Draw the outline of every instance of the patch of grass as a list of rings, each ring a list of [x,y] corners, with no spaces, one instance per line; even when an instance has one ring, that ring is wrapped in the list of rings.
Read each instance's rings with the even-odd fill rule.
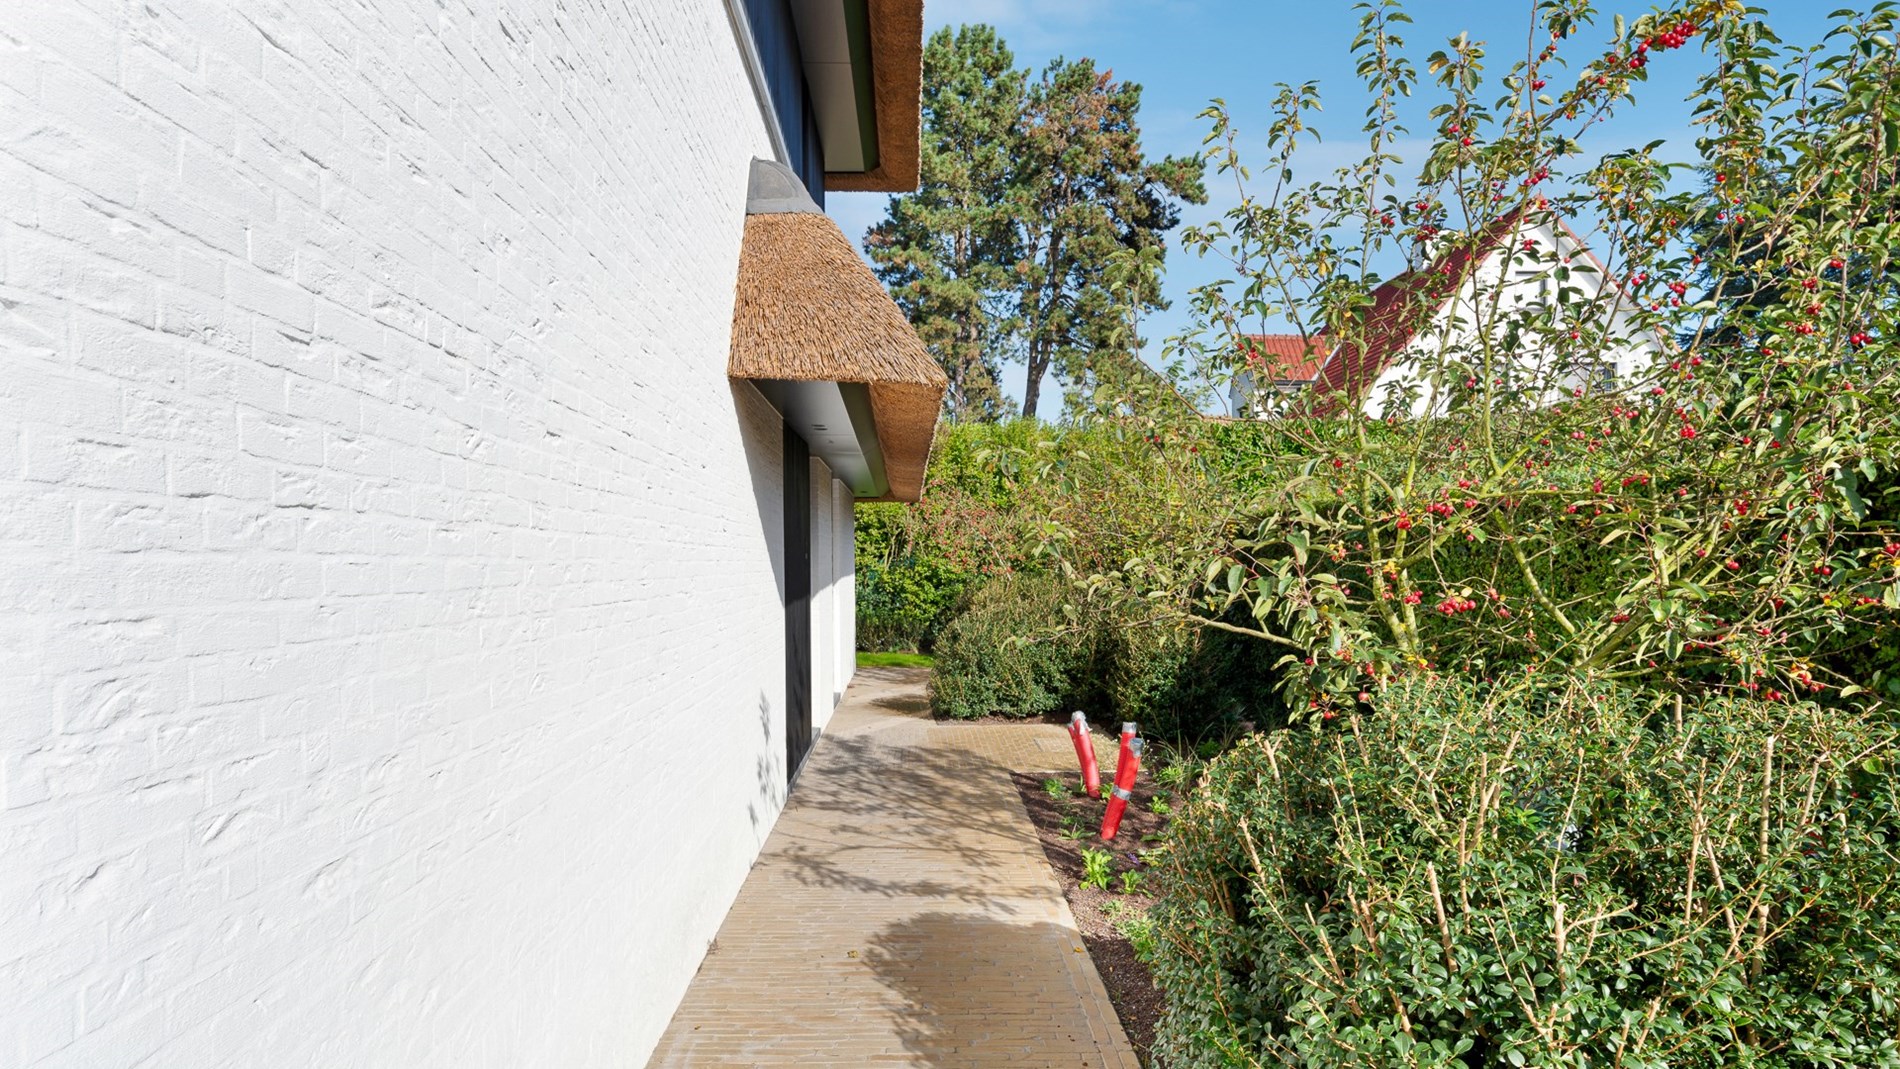
[[[934,658],[929,655],[905,652],[867,652],[861,651],[856,654],[857,667],[917,667],[928,668],[934,666]]]
[[[1042,792],[1059,802],[1069,796],[1069,784],[1068,780],[1052,779],[1042,780]]]

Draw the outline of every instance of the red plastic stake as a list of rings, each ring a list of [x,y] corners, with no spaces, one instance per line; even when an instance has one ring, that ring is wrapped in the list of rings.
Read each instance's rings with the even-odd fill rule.
[[[1137,736],[1139,728],[1135,722],[1124,722],[1120,733],[1116,769],[1111,781],[1111,786],[1120,782],[1124,767],[1130,759],[1131,745]]]
[[[1125,744],[1119,757],[1116,778],[1101,826],[1101,839],[1105,842],[1111,841],[1116,837],[1127,803],[1132,797],[1132,790],[1139,772],[1143,741],[1139,738],[1134,738]]]
[[[1085,716],[1080,710],[1072,714],[1069,730],[1080,763],[1085,791],[1090,798],[1101,798],[1100,776],[1095,753]]]

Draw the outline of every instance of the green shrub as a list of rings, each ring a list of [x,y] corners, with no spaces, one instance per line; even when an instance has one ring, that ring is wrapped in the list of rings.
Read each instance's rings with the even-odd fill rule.
[[[1101,666],[1113,720],[1138,722],[1145,736],[1189,741],[1228,737],[1243,721],[1266,727],[1286,722],[1283,699],[1277,691],[1274,666],[1278,653],[1257,640],[1213,629],[1146,626],[1111,619],[1102,642]]]
[[[1155,972],[1169,999],[1156,1051],[1174,1069],[1209,1066],[1850,1066],[1900,1066],[1900,802],[1891,729],[1837,710],[1722,700],[1682,712],[1622,693],[1506,694],[1422,678],[1376,697],[1377,710],[1251,739],[1214,761],[1172,824],[1158,908]]]
[[[866,564],[857,568],[857,642],[860,649],[875,651],[931,651],[938,634],[951,617],[971,577],[937,559],[909,557],[888,565]]]
[[[932,695],[933,709],[941,716],[973,718],[994,714],[1015,717],[1038,717],[1084,702],[1088,666],[1094,658],[1094,628],[1069,625],[1064,612],[1065,590],[1053,579],[1031,576],[1007,576],[985,583],[971,595],[966,606],[943,630],[936,643]]]

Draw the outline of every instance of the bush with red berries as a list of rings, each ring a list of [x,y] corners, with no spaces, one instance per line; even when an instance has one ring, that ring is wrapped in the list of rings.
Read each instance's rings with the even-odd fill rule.
[[[1082,581],[1183,620],[1252,635],[1278,667],[1290,707],[1317,713],[1351,706],[1360,692],[1413,676],[1454,670],[1496,680],[1570,675],[1671,690],[1853,705],[1900,697],[1893,633],[1900,614],[1900,562],[1882,548],[1900,541],[1900,263],[1899,96],[1893,7],[1840,15],[1840,29],[1815,55],[1786,47],[1737,5],[1701,0],[1618,25],[1605,48],[1585,49],[1588,22],[1576,4],[1544,5],[1545,44],[1489,83],[1485,48],[1461,36],[1423,65],[1443,96],[1431,112],[1440,134],[1419,170],[1388,192],[1401,102],[1422,86],[1397,42],[1398,9],[1378,4],[1366,11],[1356,43],[1372,93],[1371,150],[1360,167],[1314,183],[1282,181],[1183,236],[1189,248],[1226,261],[1232,280],[1195,291],[1196,324],[1177,348],[1216,378],[1246,334],[1288,327],[1361,350],[1404,322],[1420,328],[1406,358],[1372,393],[1311,392],[1287,401],[1238,466],[1268,475],[1195,519],[1198,555],[1182,553],[1179,531],[1077,570]],[[1685,191],[1654,146],[1586,161],[1577,138],[1609,136],[1656,63],[1697,65],[1701,189]],[[1542,279],[1548,299],[1504,302],[1457,267],[1516,226],[1559,221],[1584,233],[1589,251],[1504,242],[1505,271]],[[1282,92],[1269,133],[1270,175],[1297,174],[1319,99],[1311,86]],[[1240,179],[1239,137],[1224,107],[1212,107],[1209,164]],[[1191,418],[1143,416],[1146,434],[1194,436]],[[1420,269],[1407,289],[1374,304],[1381,279],[1407,264]],[[1808,79],[1786,97],[1759,91],[1794,70]],[[1650,355],[1608,367],[1640,342]]]

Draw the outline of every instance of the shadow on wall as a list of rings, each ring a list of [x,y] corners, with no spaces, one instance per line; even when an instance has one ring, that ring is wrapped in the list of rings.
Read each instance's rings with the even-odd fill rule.
[[[786,812],[802,814],[800,822],[826,829],[823,837],[793,837],[774,849],[774,856],[790,865],[793,878],[807,886],[840,887],[884,897],[915,897],[989,906],[993,912],[1010,913],[1012,896],[1035,897],[1043,892],[1036,886],[1021,886],[1020,854],[1040,848],[1029,839],[1021,809],[999,808],[997,782],[1003,783],[1008,807],[1018,807],[1008,769],[959,747],[925,744],[931,723],[928,704],[916,682],[923,669],[866,668],[857,674],[869,705],[923,722],[917,731],[900,719],[885,730],[858,734],[828,733],[821,738]]]
[[[1100,1064],[1086,1055],[1096,1049],[1093,1038],[1067,1028],[1052,1028],[1041,984],[1021,973],[1023,961],[1060,961],[1080,947],[1072,931],[1051,923],[1014,924],[982,916],[930,913],[888,926],[872,940],[865,957],[877,980],[895,996],[887,1006],[905,1048],[927,1066],[960,1067],[1027,1063],[1022,1058],[1038,1055],[1053,1059],[1072,1049],[1081,1060],[1046,1061],[1037,1064]]]
[[[783,748],[775,744],[774,707],[767,692],[761,691],[759,697],[759,723],[762,736],[761,748],[756,759],[757,794],[747,803],[748,816],[755,834],[762,838],[782,808],[785,800],[785,776],[780,756]]]

